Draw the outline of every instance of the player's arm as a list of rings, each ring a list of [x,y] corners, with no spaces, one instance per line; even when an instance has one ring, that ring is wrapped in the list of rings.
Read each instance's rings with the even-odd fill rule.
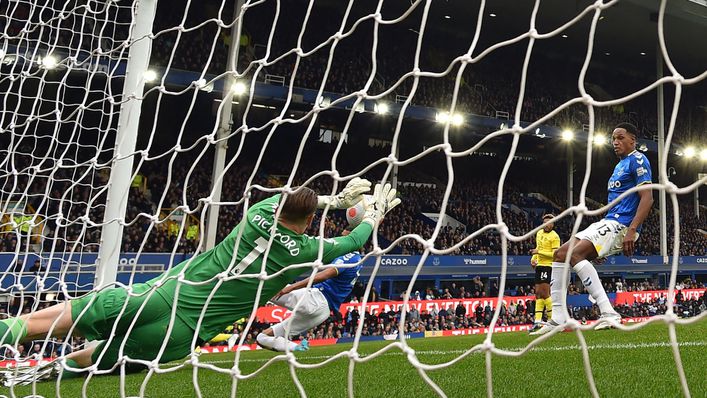
[[[650,212],[654,200],[652,194],[651,190],[638,191],[638,193],[640,200],[636,214],[628,228],[628,230],[623,242],[623,249],[624,255],[629,256],[633,254],[635,249],[635,236],[637,229],[645,220]]]
[[[636,213],[628,228],[628,230],[623,242],[623,251],[624,255],[628,256],[632,255],[635,249],[635,236],[637,229],[645,220],[650,212],[653,202],[652,190],[638,191],[640,200]],[[631,170],[637,186],[652,182],[652,172],[647,157],[643,156],[639,160],[635,158],[631,158]]]
[[[314,276],[314,280],[312,281],[312,285],[314,285],[335,277],[338,275],[338,268],[332,267],[319,272]],[[283,295],[291,292],[297,290],[307,287],[310,278],[306,278],[293,284],[287,286],[280,291],[275,297],[276,298]]]
[[[368,222],[363,222],[355,228],[348,235],[324,240],[324,248],[323,263],[331,263],[336,258],[348,253],[358,250],[365,245],[373,230],[373,227]]]

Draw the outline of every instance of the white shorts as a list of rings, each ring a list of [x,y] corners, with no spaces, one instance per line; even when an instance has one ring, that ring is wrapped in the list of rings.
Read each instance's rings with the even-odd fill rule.
[[[628,230],[626,226],[614,220],[603,219],[592,224],[584,230],[575,235],[576,238],[590,241],[594,246],[599,258],[602,258],[611,255],[622,253],[623,249],[623,242]],[[636,232],[636,241],[640,235]]]
[[[290,323],[289,330],[290,335],[297,335],[319,325],[327,319],[330,315],[330,311],[328,303],[326,299],[319,289],[313,288],[303,288],[291,292],[271,301],[292,311],[297,307],[296,312],[280,324],[284,324]],[[303,302],[297,305],[301,297]]]

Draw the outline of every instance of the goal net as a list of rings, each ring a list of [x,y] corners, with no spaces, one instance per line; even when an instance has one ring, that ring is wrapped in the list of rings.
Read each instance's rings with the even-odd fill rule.
[[[686,73],[672,60],[664,29],[666,0],[656,10],[654,49],[642,49],[664,59],[664,77],[623,82],[611,95],[599,86],[622,79],[607,60],[611,52],[594,46],[605,16],[620,18],[618,1],[584,2],[576,9],[553,2],[501,7],[509,19],[487,2],[459,5],[429,1],[393,2],[170,1],[74,0],[62,2],[13,0],[2,3],[0,62],[0,303],[4,318],[29,317],[52,306],[117,287],[132,297],[151,297],[161,284],[176,281],[179,286],[215,285],[198,320],[199,326],[223,282],[248,278],[259,286],[247,303],[253,309],[236,327],[239,349],[221,364],[196,348],[207,343],[197,331],[191,341],[192,354],[167,363],[169,334],[178,318],[175,294],[163,340],[144,343],[156,348],[157,360],[140,359],[125,347],[148,300],[133,314],[124,306],[105,327],[107,340],[123,342],[113,367],[77,367],[64,359],[70,352],[93,346],[74,326],[58,337],[59,321],[50,321],[52,330],[27,342],[4,342],[1,353],[10,372],[57,356],[62,369],[86,376],[73,391],[87,397],[98,376],[115,372],[120,395],[146,395],[150,384],[173,374],[183,390],[201,397],[207,375],[218,375],[221,394],[237,395],[242,382],[260,377],[290,378],[300,396],[311,395],[298,372],[346,361],[346,369],[332,383],[345,384],[349,396],[360,395],[355,380],[360,366],[396,351],[438,396],[454,395],[435,373],[479,353],[483,355],[486,393],[493,396],[497,358],[523,356],[552,341],[557,332],[542,336],[515,350],[496,345],[498,328],[504,326],[506,306],[491,304],[483,340],[471,341],[445,361],[428,361],[409,337],[411,301],[428,286],[420,280],[432,261],[455,255],[500,256],[492,292],[501,303],[508,286],[509,258],[527,254],[540,227],[519,204],[536,192],[559,209],[555,222],[565,230],[564,241],[609,210],[603,186],[615,163],[600,157],[596,144],[619,122],[630,121],[640,126],[639,149],[653,153],[653,184],[631,189],[628,194],[647,189],[667,196],[667,208],[652,211],[651,220],[667,219],[668,226],[646,234],[663,234],[670,252],[661,253],[642,236],[637,246],[645,254],[662,255],[667,276],[665,312],[650,319],[667,325],[669,344],[683,395],[691,395],[676,327],[703,320],[705,312],[684,318],[675,312],[681,255],[704,255],[703,220],[682,228],[700,204],[687,198],[707,182],[707,177],[674,180],[670,170],[704,126],[682,119],[681,100],[698,105],[704,98],[705,66],[690,65]],[[283,273],[215,274],[193,281],[176,274],[142,290],[135,288],[182,263],[197,266],[194,259],[228,237],[251,206],[276,193],[289,194],[302,184],[322,195],[338,193],[354,176],[398,186],[402,203],[376,228],[365,248],[366,278],[355,303],[362,321],[345,326],[353,344],[333,354],[300,357],[289,351],[252,367],[248,364],[256,333],[267,327],[257,312],[267,284]],[[387,299],[403,301],[384,347],[364,348],[369,332],[362,322],[377,294],[376,276],[391,275],[384,264],[390,254],[415,255],[396,280],[405,285],[401,292],[387,291]],[[590,395],[611,394],[597,389],[587,335],[593,327],[571,317],[566,326],[575,333],[584,371],[574,375],[584,379]],[[346,224],[344,212],[329,208],[317,214],[307,234],[328,238],[340,235]],[[546,156],[573,157],[569,181],[559,165],[528,166]],[[284,268],[309,278],[328,267],[319,260]],[[32,383],[32,390],[59,395],[66,381],[61,378],[55,383]],[[551,181],[523,180],[526,167],[546,170]],[[665,89],[666,117],[655,115],[654,96]],[[558,144],[567,127],[575,130],[574,145]],[[138,364],[147,369],[137,383],[128,373]],[[654,322],[618,326],[630,333]],[[327,329],[309,333],[316,340],[325,340]],[[564,51],[576,58],[559,68]],[[429,207],[436,217],[423,219],[421,213]],[[681,252],[686,235],[692,253]],[[572,191],[574,166],[579,190]],[[12,385],[12,395],[26,391]],[[98,358],[110,355],[104,347]]]

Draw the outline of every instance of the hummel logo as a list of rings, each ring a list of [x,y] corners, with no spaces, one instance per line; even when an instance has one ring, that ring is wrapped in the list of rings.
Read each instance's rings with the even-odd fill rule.
[[[591,285],[592,284],[591,277],[590,279],[589,277],[584,280],[583,281],[584,286],[587,287]]]
[[[644,164],[643,163],[643,159],[641,158],[642,159],[637,159],[636,162],[640,165]]]

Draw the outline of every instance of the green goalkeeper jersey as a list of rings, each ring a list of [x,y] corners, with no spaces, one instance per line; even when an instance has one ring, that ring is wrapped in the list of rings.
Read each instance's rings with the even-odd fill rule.
[[[161,276],[146,282],[151,287],[167,277],[172,277],[157,288],[157,292],[171,304],[178,293],[176,315],[196,331],[198,321],[209,297],[213,291],[213,296],[207,306],[198,333],[201,340],[208,341],[237,319],[248,317],[255,308],[264,304],[301,273],[311,269],[307,267],[289,269],[272,278],[265,281],[257,303],[255,301],[260,279],[248,277],[224,281],[217,287],[218,278],[202,284],[178,283],[175,277],[184,272],[184,280],[192,282],[203,282],[230,269],[228,275],[245,275],[259,274],[263,269],[269,276],[290,265],[311,262],[318,257],[320,238],[294,232],[278,224],[277,228],[273,228],[274,215],[280,200],[279,194],[253,205],[248,211],[246,219],[240,222],[226,238],[212,249],[179,264]],[[328,264],[337,257],[358,249],[364,245],[373,230],[369,223],[362,223],[347,236],[323,240],[323,263]],[[262,266],[271,235],[275,235],[264,268]],[[238,234],[242,229],[242,237],[235,255]]]

